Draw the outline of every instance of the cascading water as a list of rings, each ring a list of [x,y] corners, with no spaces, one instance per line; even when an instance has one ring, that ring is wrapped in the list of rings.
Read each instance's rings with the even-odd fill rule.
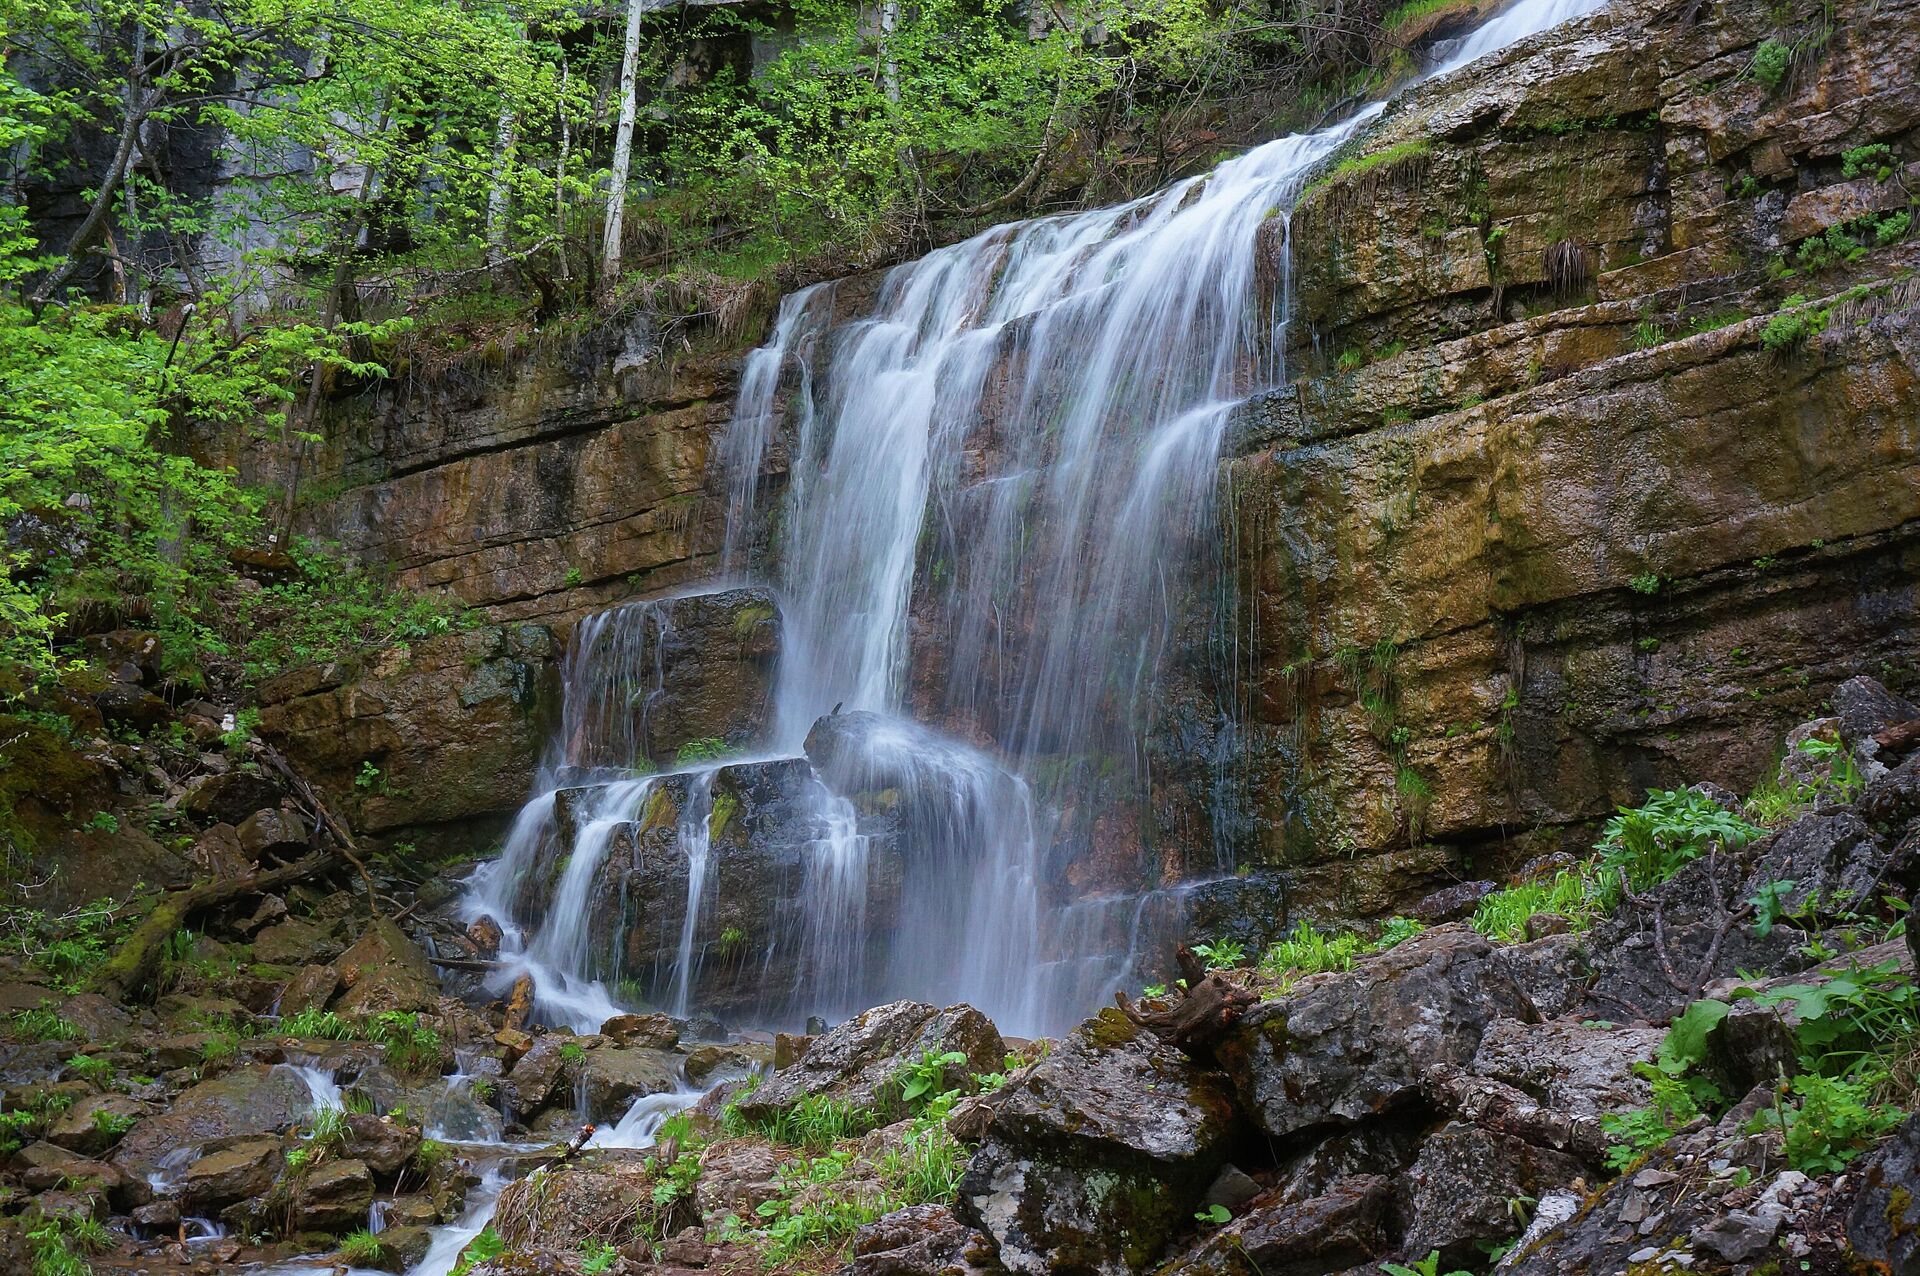
[[[1002,226],[889,272],[867,314],[836,326],[831,284],[787,297],[768,343],[747,359],[732,430],[719,452],[730,482],[724,569],[743,573],[761,558],[764,475],[787,460],[776,568],[784,622],[770,754],[796,755],[824,715],[863,723],[848,762],[806,792],[813,821],[788,957],[802,977],[766,1006],[771,1017],[843,1013],[896,995],[975,1003],[1016,1033],[1057,1030],[1131,978],[1144,896],[1160,884],[1138,826],[1138,802],[1153,780],[1144,743],[1154,713],[1153,685],[1183,606],[1182,583],[1202,546],[1213,544],[1216,467],[1227,417],[1247,395],[1283,384],[1290,281],[1286,252],[1264,274],[1256,245],[1270,218],[1281,224],[1306,177],[1384,108],[1376,102],[1335,127],[1272,142],[1151,196],[1117,207]],[[632,821],[651,784],[626,770],[652,756],[644,709],[660,691],[665,614],[636,603],[583,621],[567,661],[567,714],[540,784],[499,861],[477,883],[473,907],[507,923],[512,958],[501,979],[534,973],[541,1013],[587,1030],[616,1008],[583,945],[587,885],[607,842],[597,831]],[[696,1009],[700,917],[712,894],[708,812],[715,781],[703,766],[679,815],[689,883],[674,968],[660,998],[681,1014]],[[890,832],[905,859],[892,951],[875,959],[868,906],[874,847],[847,798],[862,777],[899,803]],[[528,944],[511,925],[525,881],[556,855],[554,788],[562,781],[610,780],[575,818],[579,831],[546,917]],[[1436,55],[1431,76],[1597,7],[1598,0],[1524,0]],[[903,719],[912,710],[935,719],[949,735]]]

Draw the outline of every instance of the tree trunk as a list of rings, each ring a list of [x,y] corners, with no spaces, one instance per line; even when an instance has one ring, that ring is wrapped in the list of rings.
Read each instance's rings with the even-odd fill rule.
[[[557,275],[562,282],[567,281],[570,275],[565,234],[565,175],[570,146],[570,121],[567,113],[566,98],[570,70],[563,60],[560,91],[558,148],[555,168],[554,189],[555,232],[557,248]]]
[[[619,276],[625,195],[630,171],[633,133],[637,111],[637,83],[641,18],[647,7],[647,0],[628,0],[621,82],[620,111],[615,135],[607,203],[602,253],[601,276],[602,287],[611,291]]]
[[[78,269],[82,254],[104,230],[115,197],[123,180],[136,147],[141,126],[154,104],[153,97],[141,86],[142,70],[145,62],[146,32],[143,24],[136,24],[135,52],[128,71],[127,105],[115,151],[88,213],[71,237],[64,251],[64,260],[50,272],[31,296],[30,301],[36,311],[46,306]]]
[[[508,232],[508,219],[511,207],[511,176],[514,154],[517,146],[518,116],[510,105],[503,103],[497,120],[494,165],[488,193],[486,216],[486,257],[489,267],[498,267],[504,259]]]

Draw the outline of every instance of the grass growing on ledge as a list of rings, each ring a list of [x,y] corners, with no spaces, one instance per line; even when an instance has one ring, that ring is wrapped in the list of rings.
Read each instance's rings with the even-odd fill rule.
[[[1366,153],[1348,158],[1308,184],[1301,192],[1298,203],[1303,203],[1328,188],[1348,183],[1369,174],[1382,173],[1401,164],[1423,158],[1431,152],[1431,142],[1421,137],[1399,143],[1381,150]]]

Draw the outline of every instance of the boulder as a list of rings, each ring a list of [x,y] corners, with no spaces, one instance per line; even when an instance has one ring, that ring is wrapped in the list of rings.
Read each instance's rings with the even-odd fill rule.
[[[784,1158],[773,1148],[758,1140],[725,1140],[705,1146],[699,1153],[700,1175],[695,1185],[695,1206],[703,1217],[722,1217],[731,1212],[750,1219],[758,1206],[781,1195],[781,1186],[777,1172]]]
[[[611,1017],[601,1025],[600,1034],[617,1044],[657,1050],[670,1050],[679,1042],[679,1026],[669,1015],[656,1014],[622,1014]]]
[[[168,1155],[184,1148],[198,1148],[232,1136],[286,1132],[312,1108],[312,1095],[304,1080],[293,1069],[248,1063],[184,1090],[164,1113],[139,1122],[116,1146],[110,1160],[130,1176],[144,1181]]]
[[[253,937],[254,955],[257,961],[270,965],[287,966],[302,966],[322,963],[340,951],[333,924],[313,919],[291,917],[262,929]]]
[[[510,1116],[525,1117],[545,1106],[567,1062],[563,1055],[563,1048],[575,1039],[561,1034],[550,1034],[537,1039],[507,1073],[501,1084],[500,1093],[504,1109]]]
[[[339,983],[339,972],[333,965],[314,963],[302,967],[285,985],[280,995],[277,1010],[282,1017],[293,1016],[310,1009],[323,1009],[331,999]]]
[[[11,1170],[20,1176],[22,1184],[32,1191],[44,1191],[72,1181],[92,1180],[111,1192],[121,1188],[126,1180],[120,1171],[109,1163],[87,1157],[42,1139],[29,1144],[15,1154],[10,1165]]]
[[[858,1228],[852,1240],[853,1257],[841,1270],[841,1276],[997,1276],[1005,1271],[988,1236],[960,1221],[948,1206],[925,1203],[900,1210]]]
[[[285,1163],[280,1138],[244,1136],[236,1139],[221,1140],[217,1146],[188,1165],[181,1196],[197,1213],[210,1214],[229,1204],[261,1196],[270,1189]]]
[[[384,1177],[395,1173],[412,1158],[423,1140],[418,1129],[368,1113],[349,1113],[346,1118],[347,1131],[343,1151],[346,1157],[363,1162],[375,1174]]]
[[[669,1052],[639,1047],[603,1045],[589,1050],[581,1067],[589,1120],[604,1122],[617,1120],[640,1096],[673,1092],[679,1087],[680,1070],[678,1057]]]
[[[1185,914],[1182,932],[1188,945],[1225,940],[1239,944],[1246,953],[1256,956],[1285,936],[1289,919],[1288,881],[1285,874],[1277,870],[1253,870],[1242,875],[1221,878],[1193,886],[1181,894]]]
[[[91,1155],[103,1154],[120,1139],[119,1129],[131,1127],[149,1114],[150,1108],[145,1104],[121,1093],[94,1094],[79,1100],[47,1130],[45,1140],[67,1149]]]
[[[377,918],[360,937],[334,964],[346,991],[340,996],[337,1007],[342,1014],[369,1015],[390,1011],[413,1012],[432,1010],[439,1004],[440,986],[424,953],[392,920]]]
[[[1166,1276],[1315,1276],[1354,1267],[1383,1253],[1388,1247],[1393,1194],[1388,1180],[1373,1176],[1357,1176],[1338,1180],[1323,1194],[1293,1204],[1263,1198],[1251,1204],[1245,1214],[1201,1239],[1196,1245],[1157,1269]]]
[[[240,842],[236,829],[230,823],[216,823],[203,831],[195,841],[189,852],[190,858],[209,876],[216,879],[244,877],[256,867],[255,857],[250,857]]]
[[[1870,782],[1886,774],[1887,767],[1880,757],[1880,750],[1873,737],[1886,728],[1920,717],[1920,707],[1888,690],[1884,685],[1869,677],[1860,676],[1849,679],[1835,687],[1830,697],[1842,741],[1850,748],[1861,765],[1862,777]]]
[[[236,833],[239,844],[250,857],[257,861],[268,856],[295,857],[307,849],[309,833],[301,818],[277,806],[255,811],[237,826]]]
[[[140,686],[137,682],[113,681],[93,696],[93,702],[104,720],[112,726],[129,729],[143,735],[150,733],[167,722],[172,717],[170,708],[165,700]]]
[[[1461,924],[1425,931],[1345,972],[1309,978],[1283,997],[1252,1007],[1217,1052],[1253,1121],[1271,1138],[1285,1140],[1320,1125],[1357,1123],[1416,1093],[1422,1073],[1433,1064],[1467,1064],[1473,1057],[1488,1026],[1499,1018],[1529,1018],[1536,1013],[1519,987],[1490,957],[1494,947],[1487,939]]]
[[[1530,1023],[1509,1019],[1494,1021],[1484,1034],[1470,1068],[1473,1073],[1512,1085],[1547,1107],[1575,1116],[1592,1117],[1645,1105],[1652,1095],[1648,1083],[1633,1071],[1635,1063],[1652,1063],[1665,1036],[1665,1029],[1589,1027],[1571,1020]]]
[[[1512,1136],[1456,1121],[1426,1139],[1405,1180],[1407,1228],[1402,1245],[1406,1253],[1421,1256],[1438,1249],[1446,1266],[1458,1266],[1474,1257],[1476,1242],[1499,1242],[1511,1237],[1518,1226],[1512,1203],[1517,1198],[1539,1199],[1578,1180],[1585,1169],[1579,1161],[1561,1152],[1534,1146]]]
[[[1482,899],[1498,890],[1498,885],[1491,881],[1479,880],[1457,883],[1430,893],[1419,900],[1410,911],[1410,916],[1429,924],[1436,924],[1464,919],[1472,915]]]
[[[795,1064],[770,1076],[740,1107],[743,1114],[761,1120],[810,1096],[826,1096],[864,1108],[890,1109],[898,1105],[897,1090],[891,1083],[904,1066],[931,1054],[960,1053],[965,1061],[946,1067],[948,1085],[958,1089],[970,1073],[999,1071],[1006,1049],[994,1025],[978,1011],[964,1004],[941,1009],[922,1003],[903,1000],[867,1010],[816,1039]]]
[[[1896,1276],[1913,1276],[1920,1271],[1920,1116],[1910,1117],[1881,1147],[1852,1170],[1862,1184],[1846,1219],[1846,1236],[1860,1258],[1882,1265]]]
[[[290,1213],[295,1229],[339,1233],[349,1232],[365,1226],[374,1191],[372,1176],[366,1163],[353,1159],[335,1159],[324,1161],[301,1174],[292,1186]]]
[[[1583,938],[1571,933],[1561,933],[1497,947],[1491,957],[1491,963],[1518,987],[1543,1018],[1555,1018],[1571,1012],[1585,996],[1589,971]]]
[[[1875,893],[1883,891],[1890,848],[1855,810],[1845,807],[1811,812],[1762,840],[1754,849],[1755,861],[1740,892],[1742,899],[1750,898],[1766,884],[1791,880],[1792,888],[1779,896],[1783,913],[1805,914],[1808,902],[1817,898],[1817,916],[1825,919],[1852,912],[1870,913],[1879,904]]]
[[[1194,1210],[1221,1168],[1236,1132],[1231,1095],[1226,1081],[1110,1009],[1079,1027],[1046,1057],[1019,1072],[972,1111],[970,1135],[982,1140],[961,1181],[955,1213],[996,1240],[1002,1262],[1013,1272],[1119,1273],[1144,1271],[1170,1238],[1190,1225]]]
[[[215,821],[237,826],[257,811],[274,806],[280,797],[277,788],[266,778],[244,770],[233,770],[221,774],[205,775],[190,783],[180,799],[179,808],[182,813],[197,820]]]
[[[1275,1186],[1263,1198],[1267,1206],[1301,1203],[1328,1194],[1343,1180],[1373,1177],[1395,1179],[1415,1158],[1424,1129],[1418,1120],[1411,1122],[1382,1119],[1342,1128],[1282,1163]]]

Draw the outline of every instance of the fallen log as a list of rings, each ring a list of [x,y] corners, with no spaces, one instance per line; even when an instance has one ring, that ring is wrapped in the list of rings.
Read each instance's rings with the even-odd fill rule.
[[[155,993],[168,939],[198,914],[247,895],[264,894],[324,873],[340,863],[335,853],[323,849],[293,862],[243,877],[206,882],[164,895],[124,942],[88,979],[87,990],[126,1003]]]

